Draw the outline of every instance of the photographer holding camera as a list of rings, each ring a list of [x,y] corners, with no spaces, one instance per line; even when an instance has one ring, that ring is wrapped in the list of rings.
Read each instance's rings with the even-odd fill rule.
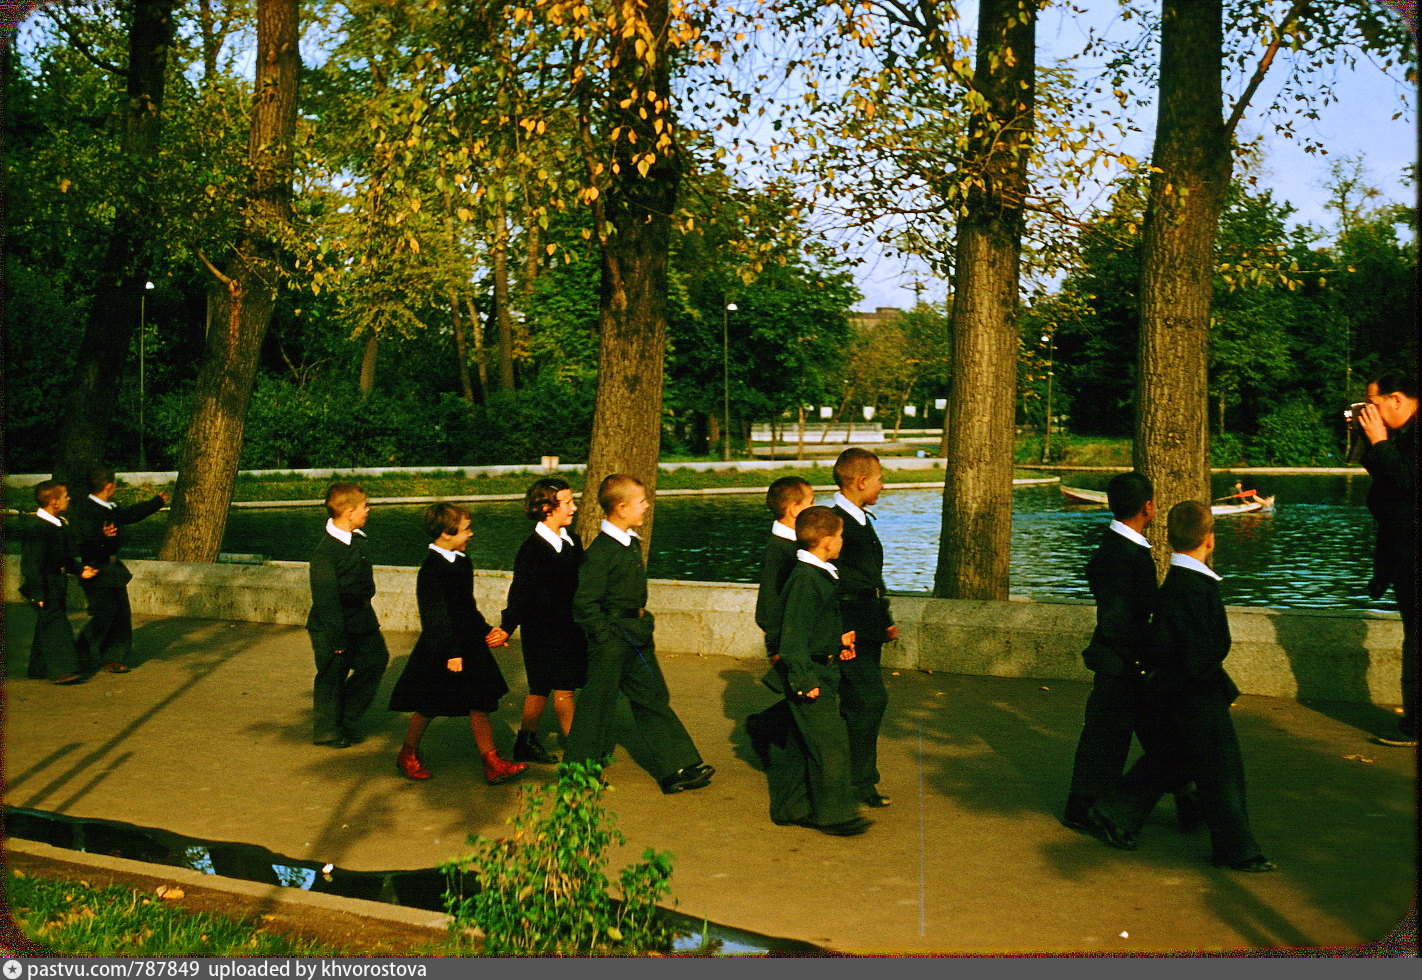
[[[1374,741],[1385,746],[1414,747],[1418,744],[1416,708],[1417,678],[1417,494],[1418,459],[1416,442],[1417,390],[1415,371],[1386,371],[1369,383],[1366,390],[1367,404],[1358,409],[1359,425],[1368,444],[1360,460],[1373,479],[1366,503],[1377,524],[1373,574],[1369,587],[1369,596],[1380,599],[1392,584],[1403,622],[1402,668],[1401,673],[1403,713],[1397,733],[1375,736]]]

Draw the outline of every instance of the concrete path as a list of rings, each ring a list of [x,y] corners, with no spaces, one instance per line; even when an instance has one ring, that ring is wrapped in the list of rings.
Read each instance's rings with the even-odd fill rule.
[[[891,671],[891,705],[881,744],[882,789],[894,798],[865,836],[843,840],[768,822],[764,775],[752,764],[742,719],[772,699],[759,685],[760,663],[720,657],[663,657],[674,704],[718,775],[706,789],[665,798],[624,748],[608,772],[612,787],[605,799],[629,840],[617,860],[632,861],[648,846],[672,852],[677,908],[725,925],[861,953],[1150,952],[1358,946],[1385,938],[1416,899],[1415,752],[1369,745],[1365,733],[1393,724],[1381,709],[1245,696],[1236,708],[1256,833],[1281,871],[1251,876],[1209,867],[1207,834],[1178,834],[1168,805],[1151,818],[1140,851],[1125,854],[1067,830],[1057,820],[1086,691],[1084,684]],[[387,633],[393,657],[363,745],[341,750],[309,745],[311,652],[301,628],[211,620],[139,618],[136,645],[144,663],[129,675],[100,674],[84,686],[62,687],[23,678],[32,621],[28,607],[6,606],[5,804],[156,827],[202,839],[259,844],[285,856],[361,870],[428,868],[463,852],[466,834],[501,835],[517,803],[517,786],[486,787],[466,724],[446,718],[432,726],[422,755],[436,779],[419,785],[398,778],[393,762],[407,719],[383,709],[415,634]],[[513,691],[497,719],[501,744],[510,745],[524,677],[515,651],[501,657]]]

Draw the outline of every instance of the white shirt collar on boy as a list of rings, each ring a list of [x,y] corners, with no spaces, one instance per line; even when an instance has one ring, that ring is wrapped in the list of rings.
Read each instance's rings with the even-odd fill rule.
[[[353,538],[353,534],[359,534],[365,538],[364,532],[358,528],[353,531],[346,531],[336,526],[332,519],[328,519],[326,526],[326,532],[343,544],[349,546],[352,542]]]
[[[1142,535],[1132,528],[1117,520],[1113,520],[1109,526],[1109,529],[1131,541],[1148,549],[1152,548],[1150,542]]]
[[[117,505],[113,501],[105,500],[94,495],[90,494],[88,498],[103,507],[110,510],[115,509]]]
[[[835,566],[804,549],[799,549],[796,556],[799,561],[822,569],[828,572],[833,578],[838,579],[838,574]]]
[[[842,493],[836,492],[832,504],[841,508],[861,526],[867,525],[867,516],[872,516],[871,512],[851,502]]]
[[[600,525],[600,531],[607,534],[624,547],[630,546],[633,538],[641,539],[635,530],[629,529],[623,530],[604,518]]]
[[[791,541],[797,540],[795,530],[778,521],[772,522],[771,531],[772,535]]]
[[[445,558],[448,562],[453,563],[462,553],[443,548],[432,542],[428,547],[441,557]]]
[[[552,546],[556,553],[560,553],[565,542],[571,546],[572,541],[565,528],[561,528],[555,533],[544,522],[538,522],[535,526],[535,532]]]
[[[60,518],[46,510],[42,508],[36,511],[36,516],[56,526],[63,527],[63,522]]]
[[[1184,554],[1174,553],[1170,559],[1170,565],[1196,571],[1211,577],[1217,581],[1221,581],[1222,577],[1205,564],[1197,559]]]

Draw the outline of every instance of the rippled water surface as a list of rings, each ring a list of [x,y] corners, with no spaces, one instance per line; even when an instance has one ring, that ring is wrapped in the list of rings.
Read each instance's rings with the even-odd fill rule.
[[[1364,505],[1368,477],[1257,476],[1246,482],[1264,495],[1277,494],[1275,513],[1218,518],[1216,564],[1227,604],[1284,608],[1395,608],[1390,596],[1379,603],[1367,598],[1374,525]],[[665,497],[658,503],[650,572],[653,578],[754,582],[769,521],[759,494],[710,497]],[[1017,488],[1013,496],[1011,593],[1036,598],[1090,598],[1081,571],[1111,518],[1104,508],[1066,505],[1056,485]],[[934,490],[890,491],[884,493],[877,507],[879,533],[886,546],[886,583],[895,591],[931,590],[940,527],[941,493]],[[271,559],[306,560],[325,523],[321,508],[233,511],[222,547],[225,552],[259,554]],[[468,550],[477,568],[510,569],[517,547],[531,529],[517,502],[472,505],[475,534]],[[376,506],[366,528],[378,564],[418,565],[428,545],[419,525],[420,506]],[[165,518],[161,515],[125,530],[129,554],[152,556],[161,540]],[[1102,490],[1109,474],[1068,476],[1069,485]],[[1234,476],[1215,476],[1215,495],[1228,493]]]

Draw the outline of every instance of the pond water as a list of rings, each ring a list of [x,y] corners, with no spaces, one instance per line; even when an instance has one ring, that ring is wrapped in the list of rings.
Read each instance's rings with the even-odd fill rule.
[[[1370,479],[1365,476],[1290,476],[1250,476],[1245,485],[1278,497],[1275,513],[1225,516],[1218,519],[1216,564],[1226,604],[1280,608],[1396,608],[1390,596],[1379,602],[1366,597],[1375,530],[1364,502]],[[760,494],[698,497],[663,497],[658,504],[649,573],[653,578],[754,583],[769,522]],[[1110,519],[1106,508],[1066,504],[1055,484],[1021,487],[1013,495],[1010,593],[1039,599],[1090,599],[1082,571]],[[877,528],[886,550],[886,582],[893,592],[926,592],[931,589],[941,522],[941,491],[888,489],[877,506]],[[272,510],[233,510],[222,551],[283,560],[305,561],[325,522],[319,506]],[[470,504],[475,534],[468,549],[476,568],[510,570],[518,546],[531,530],[518,502]],[[419,565],[427,545],[418,522],[422,506],[375,506],[366,528],[377,564]],[[166,517],[160,515],[126,529],[126,554],[151,558],[161,541]],[[1068,475],[1068,485],[1102,490],[1111,474]],[[1229,494],[1234,475],[1215,475],[1213,495]]]

